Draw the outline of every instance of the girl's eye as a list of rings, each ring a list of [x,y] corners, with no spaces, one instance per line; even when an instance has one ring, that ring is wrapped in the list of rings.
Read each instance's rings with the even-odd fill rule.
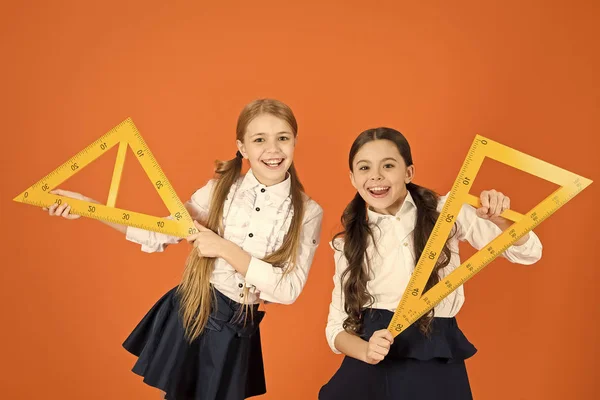
[[[386,168],[392,168],[395,166],[392,164],[387,164],[383,166]]]
[[[263,142],[264,140],[264,138],[258,138],[253,141],[255,142]]]
[[[279,138],[280,141],[285,141],[289,140],[289,137],[285,136],[282,136],[280,137]]]
[[[358,168],[360,169],[358,170],[364,171],[369,169],[369,167],[367,166],[362,166]]]

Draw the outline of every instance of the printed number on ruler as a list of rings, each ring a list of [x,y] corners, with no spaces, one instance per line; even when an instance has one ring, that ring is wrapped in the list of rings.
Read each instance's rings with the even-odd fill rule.
[[[48,207],[53,204],[67,201],[71,208],[71,213],[87,217],[163,233],[183,238],[197,231],[189,214],[139,132],[130,118],[128,118],[43,178],[17,196],[12,200],[40,207]],[[167,208],[171,214],[169,218],[158,217],[119,208],[115,208],[116,201],[126,155],[129,146]],[[53,189],[57,187],[117,144],[119,145],[108,198],[105,205],[64,197],[49,193]]]
[[[470,148],[445,204],[435,225],[398,306],[388,327],[395,337],[432,309],[447,296],[475,275],[518,240],[538,225],[592,183],[592,181],[484,137],[477,135]],[[504,211],[501,216],[515,222],[509,228],[463,263],[441,281],[425,293],[423,291],[455,222],[455,218],[465,202],[475,207],[480,207],[479,199],[468,193],[486,157],[562,186],[524,215],[511,210]]]

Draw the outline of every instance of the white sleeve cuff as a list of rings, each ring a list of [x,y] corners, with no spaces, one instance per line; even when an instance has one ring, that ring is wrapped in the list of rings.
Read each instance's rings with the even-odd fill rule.
[[[126,240],[136,243],[141,245],[141,251],[148,253],[159,252],[163,252],[166,247],[166,243],[161,243],[151,240],[151,234],[149,231],[134,227],[128,226],[125,233]]]
[[[259,288],[267,286],[269,282],[269,275],[272,271],[272,265],[262,260],[255,257],[252,257],[247,270],[245,278],[246,282]]]
[[[335,340],[338,334],[344,331],[344,327],[338,326],[340,327],[332,328],[328,328],[326,333],[327,333],[328,344],[333,352],[333,353],[338,354],[342,354],[335,346]]]
[[[529,239],[524,244],[516,246],[514,245],[510,247],[505,251],[504,255],[510,262],[528,265],[532,264],[540,260],[542,255],[542,245],[537,235],[533,231],[529,231]]]

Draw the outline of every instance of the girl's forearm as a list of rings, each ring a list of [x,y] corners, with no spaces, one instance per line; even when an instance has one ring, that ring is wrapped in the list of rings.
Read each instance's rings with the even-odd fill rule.
[[[345,331],[342,331],[335,337],[334,344],[337,350],[350,357],[357,359],[361,361],[366,362],[366,358],[368,346],[368,342],[355,335],[349,333]]]

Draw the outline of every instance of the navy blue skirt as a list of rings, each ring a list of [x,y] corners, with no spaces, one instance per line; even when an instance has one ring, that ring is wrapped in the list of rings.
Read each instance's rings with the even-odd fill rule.
[[[383,361],[374,366],[350,357],[345,357],[340,367],[327,384],[322,387],[319,393],[319,400],[364,400],[400,400],[409,399],[432,400],[471,400],[472,396],[464,360],[475,354],[476,350],[459,329],[455,318],[433,318],[432,331],[428,337],[422,334],[414,324],[396,337],[389,353]],[[364,313],[364,326],[362,338],[367,341],[375,331],[387,328],[393,313],[387,310],[370,309]]]
[[[259,324],[264,315],[264,311],[258,311],[258,305],[252,305],[252,313],[243,311],[240,318],[239,310],[243,306],[214,289],[216,299],[206,326],[201,335],[191,343],[185,338],[183,324],[180,317],[178,296],[175,288],[163,296],[144,317],[123,344],[124,348],[139,358],[133,368],[133,372],[142,376],[145,383],[164,391],[168,400],[239,400],[266,393],[266,388],[260,338]]]

